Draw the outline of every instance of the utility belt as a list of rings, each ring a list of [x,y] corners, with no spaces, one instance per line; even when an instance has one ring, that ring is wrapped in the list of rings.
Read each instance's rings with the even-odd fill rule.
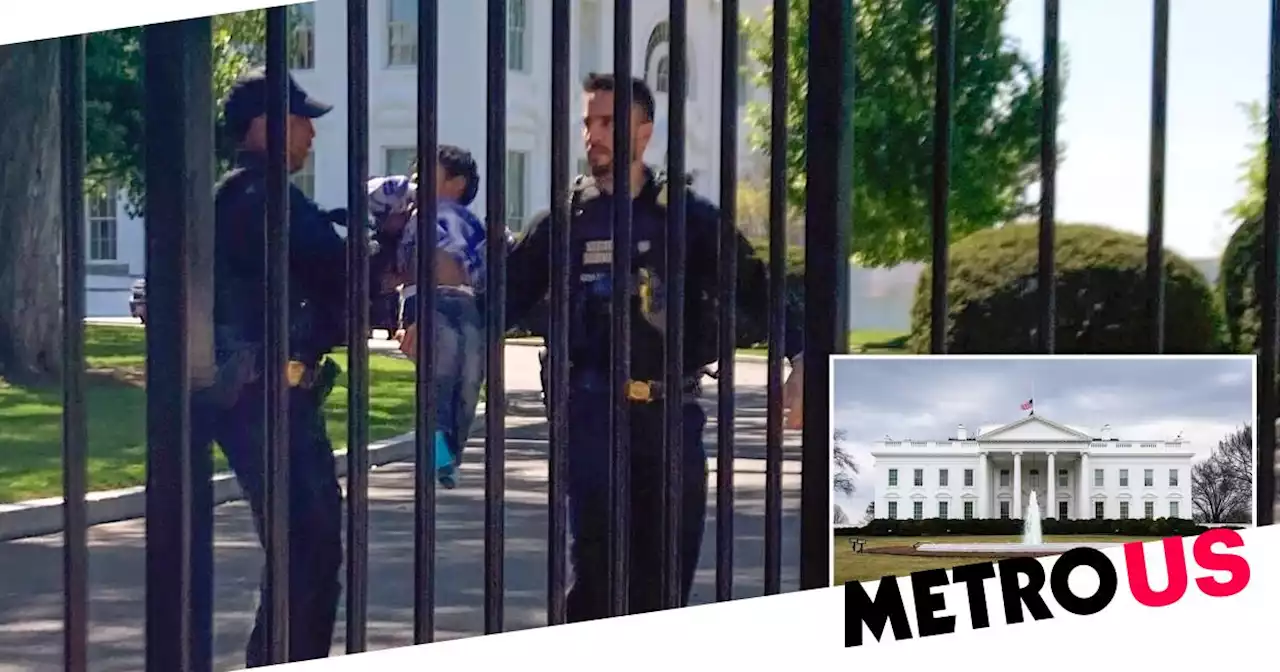
[[[701,396],[702,391],[700,377],[694,376],[685,376],[677,386],[667,386],[661,381],[633,379],[627,381],[624,386],[624,396],[627,401],[638,404],[647,404],[660,401],[674,393],[691,400]],[[570,386],[577,389],[607,393],[610,382],[608,373],[593,371],[589,372],[572,372],[570,376]]]
[[[217,406],[229,408],[238,403],[246,388],[262,381],[261,348],[253,346],[247,346],[233,351],[219,363],[215,383],[203,393],[206,399]],[[326,399],[336,384],[341,369],[335,361],[328,357],[310,361],[292,358],[286,364],[283,372],[287,386],[292,390],[314,394],[318,403]]]

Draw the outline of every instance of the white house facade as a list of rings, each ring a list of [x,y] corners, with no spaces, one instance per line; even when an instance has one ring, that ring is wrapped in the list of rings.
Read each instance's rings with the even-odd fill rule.
[[[509,0],[507,30],[506,221],[513,230],[521,230],[535,213],[550,203],[551,59],[551,0]],[[296,81],[312,95],[335,106],[334,111],[317,122],[312,158],[293,180],[325,207],[342,207],[346,200],[347,142],[347,52],[346,3],[341,0],[320,0],[292,8],[299,20],[291,41],[289,66]],[[404,172],[417,151],[417,0],[369,0],[369,171],[376,175]],[[485,212],[487,68],[485,33],[487,6],[473,0],[441,0],[439,7],[439,94],[437,117],[439,141],[470,149],[478,163],[482,185],[473,209],[481,217]],[[718,201],[720,142],[720,97],[721,1],[696,0],[688,6],[687,166],[700,193]],[[90,316],[127,315],[129,283],[144,274],[144,221],[129,217],[118,202],[103,202],[98,216],[87,223],[91,250],[87,309]],[[642,75],[656,94],[657,111],[654,136],[645,158],[650,163],[663,164],[666,153],[669,25],[667,2],[644,2],[633,4],[632,64],[637,77]],[[576,82],[591,71],[612,71],[612,2],[608,0],[571,0],[571,75]],[[738,135],[739,174],[759,172],[765,158],[749,151],[749,126],[742,120]],[[767,101],[767,92],[753,88],[747,77],[741,77],[740,115],[748,100]],[[574,139],[580,126],[580,93],[573,87],[568,121]],[[586,158],[580,142],[571,141],[571,172],[581,172]],[[745,0],[739,10],[746,15],[763,16],[767,0]]]
[[[1112,436],[1109,424],[1095,436],[1032,414],[1013,423],[971,437],[961,424],[954,437],[946,440],[919,441],[884,439],[872,453],[875,460],[875,519],[939,518],[950,519],[1022,519],[1033,490],[1044,518],[1071,519],[1191,518],[1191,462],[1194,454],[1185,440],[1121,439]]]

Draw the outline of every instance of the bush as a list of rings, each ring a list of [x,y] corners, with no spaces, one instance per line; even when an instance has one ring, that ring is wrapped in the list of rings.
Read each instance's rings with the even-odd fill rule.
[[[1094,225],[1060,224],[1055,233],[1056,322],[1055,351],[1062,354],[1148,353],[1152,351],[1145,285],[1146,238]],[[1038,227],[1017,225],[975,233],[951,246],[949,260],[947,346],[951,353],[1009,354],[1038,352],[1037,334],[1040,310],[1038,287]],[[1222,318],[1204,275],[1185,259],[1165,251],[1165,350],[1169,353],[1215,353],[1223,350]],[[929,351],[931,270],[927,269],[920,278],[913,308],[909,347],[916,352]]]
[[[1232,235],[1222,255],[1218,283],[1218,288],[1225,319],[1227,346],[1232,352],[1246,354],[1254,352],[1257,346],[1261,323],[1261,303],[1255,289],[1262,285],[1262,218],[1251,218],[1243,222]]]
[[[934,519],[911,520],[875,519],[860,527],[840,527],[834,532],[840,536],[880,537],[999,536],[1016,536],[1022,533],[1023,521],[1014,519]],[[1157,519],[1069,520],[1043,519],[1042,524],[1043,535],[1076,535],[1144,537],[1196,536],[1208,530],[1190,520],[1179,519],[1155,518]]]

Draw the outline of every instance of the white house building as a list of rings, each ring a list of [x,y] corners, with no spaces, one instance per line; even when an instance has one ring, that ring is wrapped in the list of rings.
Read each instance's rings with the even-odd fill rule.
[[[951,439],[922,441],[885,438],[872,453],[875,460],[875,518],[1020,519],[1034,490],[1045,518],[1068,519],[1191,518],[1191,462],[1194,454],[1185,440],[1121,439],[1114,437],[1108,424],[1096,435],[1034,415],[971,436],[962,424]]]
[[[506,220],[511,229],[521,230],[533,214],[550,204],[551,0],[510,0],[507,19],[507,87]],[[318,0],[293,7],[300,21],[291,41],[290,66],[294,79],[314,97],[335,105],[334,111],[317,122],[311,161],[293,180],[327,208],[345,206],[347,158],[346,116],[347,58],[346,3],[341,0]],[[416,152],[417,86],[417,0],[369,0],[369,171],[376,175],[405,172]],[[484,216],[486,97],[486,4],[472,0],[441,0],[439,7],[439,94],[437,117],[439,142],[467,147],[477,159],[483,185],[472,210]],[[699,192],[717,201],[719,184],[721,1],[695,0],[688,6],[687,164]],[[128,286],[144,273],[144,221],[128,217],[120,198],[90,203],[87,313],[91,316],[127,315]],[[635,74],[644,77],[658,98],[654,138],[644,158],[651,163],[663,164],[666,152],[669,26],[666,2],[633,3],[632,61]],[[572,0],[571,73],[575,82],[590,71],[612,71],[612,2],[608,0]],[[740,121],[738,139],[739,173],[758,173],[765,158],[748,150],[749,125]],[[741,77],[739,110],[750,100],[767,101],[767,95]],[[576,138],[580,123],[578,90],[574,86],[570,107],[571,138]],[[744,0],[739,9],[745,15],[762,16],[768,0]],[[571,141],[571,172],[581,172],[585,159],[581,143]]]

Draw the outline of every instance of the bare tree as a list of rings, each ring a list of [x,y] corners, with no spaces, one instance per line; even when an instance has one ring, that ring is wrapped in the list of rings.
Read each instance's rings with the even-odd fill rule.
[[[864,513],[864,522],[869,522],[875,519],[875,506],[874,501],[869,503]]]
[[[843,445],[847,435],[843,430],[836,430],[834,437],[832,452],[832,459],[835,472],[833,482],[835,492],[849,496],[853,494],[855,490],[854,478],[859,472],[858,466],[852,456]]]
[[[834,504],[834,517],[833,524],[837,526],[845,526],[850,524],[849,518],[842,508],[838,504]]]
[[[1206,523],[1250,523],[1253,494],[1253,459],[1251,426],[1246,425],[1243,429],[1233,432],[1222,439],[1210,458],[1192,468],[1192,496],[1194,512],[1196,519]]]

